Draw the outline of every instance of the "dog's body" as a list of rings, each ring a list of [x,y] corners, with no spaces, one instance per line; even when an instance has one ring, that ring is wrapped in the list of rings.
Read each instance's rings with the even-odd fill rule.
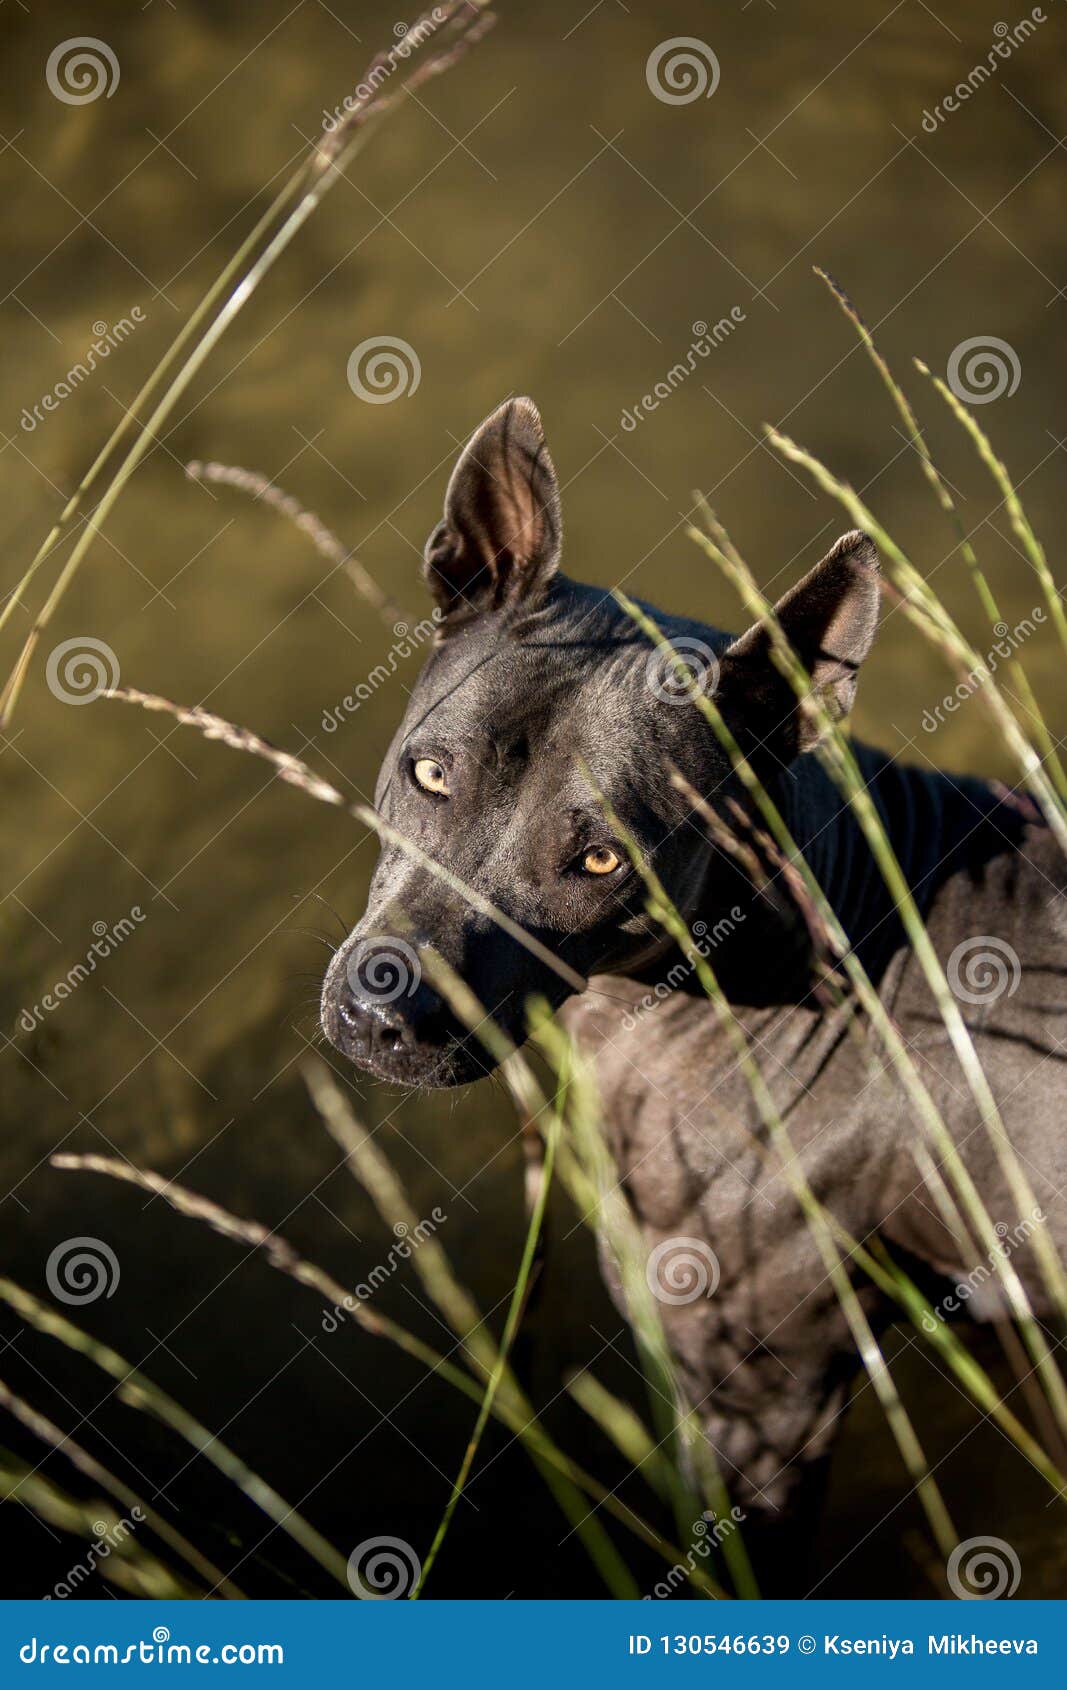
[[[747,1035],[811,1188],[855,1238],[880,1234],[935,1273],[965,1278],[975,1269],[949,1213],[946,1176],[929,1155],[900,1083],[849,990],[827,1001],[810,930],[777,867],[761,885],[704,825],[690,789],[753,842],[754,811],[717,740],[659,655],[612,598],[560,576],[558,492],[534,407],[516,400],[486,421],[460,459],[427,554],[427,575],[443,615],[443,638],[426,665],[383,769],[376,802],[387,821],[566,963],[570,982],[395,846],[384,846],[366,914],[332,963],[323,990],[323,1028],[345,1054],[380,1077],[406,1084],[454,1084],[487,1071],[480,1045],[418,977],[406,993],[375,990],[375,969],[401,934],[409,957],[432,945],[506,1031],[521,1039],[528,996],[547,996],[596,1060],[607,1135],[650,1252],[680,1238],[715,1256],[714,1295],[666,1295],[662,1314],[687,1395],[703,1420],[733,1494],[750,1515],[778,1515],[822,1465],[859,1359],[835,1291],[719,1018],[687,962],[646,914],[644,886],[607,822],[594,782],[697,935]],[[1024,1172],[1062,1248],[1067,1144],[1055,1111],[1067,1035],[1060,853],[1034,810],[981,782],[902,769],[857,746],[862,772],[949,975]],[[740,639],[656,612],[658,623],[678,649],[705,653],[719,709],[786,819],[912,1055],[992,1218],[1012,1237],[1012,1262],[1039,1312],[1047,1305],[1029,1234],[1042,1222],[1019,1206],[860,828],[810,750],[811,731],[757,626]],[[852,533],[777,606],[779,620],[832,712],[845,714],[876,623],[880,588],[873,546]],[[973,1306],[995,1311],[997,1278],[987,1265]],[[875,1318],[888,1317],[868,1283],[861,1293]]]
[[[609,1142],[648,1246],[677,1251],[676,1297],[665,1281],[662,1316],[690,1401],[697,1406],[732,1493],[750,1513],[778,1515],[812,1492],[841,1420],[860,1357],[816,1244],[778,1157],[765,1155],[767,1133],[713,1006],[691,980],[663,997],[642,982],[591,983],[630,998],[630,1007],[593,993],[572,1000],[562,1013],[579,1042],[594,1051]],[[975,1001],[960,1007],[1032,1191],[1062,1249],[1067,1136],[1062,1129],[1062,1065],[1067,1053],[1064,947],[1052,909],[1063,881],[1063,857],[1047,829],[1027,822],[981,783],[922,776],[855,747],[922,906],[941,965]],[[875,1234],[961,1288],[950,1305],[987,1318],[1006,1309],[986,1254],[966,1256],[939,1210],[938,1196],[915,1157],[922,1138],[896,1073],[870,1038],[850,1035],[866,1025],[851,994],[828,1008],[777,962],[788,941],[758,899],[709,955],[721,979],[732,980],[731,997],[810,1187],[855,1239]],[[905,1042],[1039,1314],[1052,1312],[1029,1242],[1037,1219],[1010,1189],[917,960],[891,917],[881,917],[883,945],[866,947],[881,999]],[[870,889],[850,899],[847,882],[823,879],[853,941],[878,936]],[[670,1240],[705,1240],[714,1251],[718,1281],[711,1296],[693,1294],[705,1271],[698,1255],[686,1282],[686,1244]],[[895,1313],[868,1289],[862,1293],[875,1326]],[[782,795],[797,838],[804,838],[788,790]],[[808,795],[808,829],[820,813],[819,796]],[[846,811],[826,831],[856,826]],[[867,857],[853,840],[852,868]],[[827,815],[837,810],[834,797],[823,791]]]

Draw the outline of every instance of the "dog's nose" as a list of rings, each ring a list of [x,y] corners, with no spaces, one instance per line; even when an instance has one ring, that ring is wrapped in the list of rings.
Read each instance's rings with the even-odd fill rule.
[[[337,994],[337,1019],[343,1039],[351,1053],[389,1055],[437,1040],[447,1016],[441,998],[422,978],[421,962],[414,948],[401,939],[383,939],[362,943],[349,958]]]

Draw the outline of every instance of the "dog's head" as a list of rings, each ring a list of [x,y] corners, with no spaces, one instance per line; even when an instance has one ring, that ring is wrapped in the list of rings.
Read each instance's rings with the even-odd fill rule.
[[[666,945],[645,911],[645,889],[597,794],[601,794],[683,911],[713,907],[716,857],[688,802],[668,777],[674,765],[709,799],[735,790],[728,760],[666,653],[654,647],[608,593],[573,582],[560,573],[561,527],[558,484],[534,404],[517,398],[491,415],[465,446],[449,482],[443,518],[427,543],[425,574],[441,615],[439,634],[381,770],[375,800],[382,819],[452,876],[452,886],[397,843],[384,843],[364,916],[335,955],[323,985],[321,1015],[327,1037],[359,1066],[388,1081],[417,1086],[457,1085],[493,1066],[426,965],[441,957],[497,1025],[521,1042],[528,1000],[536,994],[557,1006],[592,974],[635,971]],[[743,748],[768,775],[807,749],[805,719],[770,657],[767,636],[758,625],[737,641],[697,623],[653,613],[691,673],[710,691]],[[824,697],[843,715],[878,615],[877,562],[869,540],[850,534],[777,606],[782,623]],[[532,950],[485,912],[491,903],[535,942]],[[474,908],[458,883],[474,890],[482,905]]]

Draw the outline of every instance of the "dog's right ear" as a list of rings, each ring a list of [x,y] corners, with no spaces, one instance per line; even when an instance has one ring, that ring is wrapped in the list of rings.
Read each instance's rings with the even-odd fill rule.
[[[813,689],[834,720],[847,716],[854,700],[859,668],[868,653],[876,630],[881,596],[877,550],[869,537],[857,530],[842,535],[826,557],[775,605],[776,620],[811,679]],[[728,647],[721,658],[718,701],[750,758],[771,757],[784,766],[817,743],[818,731],[799,708],[792,686],[780,673],[772,660],[770,636],[762,623],[757,623]]]
[[[431,535],[425,550],[425,578],[445,617],[456,620],[512,605],[537,603],[558,568],[561,543],[560,501],[557,479],[546,446],[539,412],[531,400],[519,397],[505,403],[476,430],[458,460],[448,485],[443,518]]]

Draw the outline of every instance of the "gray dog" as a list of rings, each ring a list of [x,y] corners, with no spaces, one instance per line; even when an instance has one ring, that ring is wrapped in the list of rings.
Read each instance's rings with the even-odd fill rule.
[[[646,917],[644,886],[591,790],[590,777],[650,862],[707,952],[753,1049],[811,1187],[855,1238],[877,1231],[920,1272],[966,1280],[979,1263],[962,1245],[902,1091],[850,993],[820,994],[811,928],[772,866],[760,885],[669,776],[673,767],[735,831],[751,811],[718,741],[655,649],[609,595],[561,575],[559,493],[536,407],[520,398],[493,413],[461,453],[426,553],[426,578],[441,613],[441,632],[382,767],[375,802],[385,819],[565,962],[580,991],[396,846],[383,847],[365,915],[330,964],[321,999],[325,1034],[349,1059],[381,1079],[409,1086],[454,1086],[486,1072],[485,1053],[424,979],[400,996],[380,987],[398,946],[432,945],[503,1028],[521,1040],[528,997],[547,997],[595,1060],[609,1142],[663,1286],[663,1317],[685,1391],[704,1425],[732,1494],[754,1524],[806,1509],[844,1413],[857,1353],[822,1261],[715,1012],[681,954]],[[1038,1210],[1034,1216],[1012,1192],[858,823],[810,751],[810,731],[758,625],[736,640],[697,622],[652,612],[680,655],[701,653],[720,711],[787,821],[920,1070],[1040,1317],[1050,1313],[1030,1234],[1046,1222],[1061,1247],[1066,1235],[1067,1144],[1057,1100],[1067,1042],[1062,854],[1032,803],[982,781],[903,767],[859,744],[854,753],[964,1014]],[[876,628],[881,584],[874,545],[853,531],[780,602],[776,613],[823,699],[843,717]],[[1002,1309],[988,1262],[968,1306],[985,1317]],[[872,1320],[890,1319],[868,1287],[863,1293]]]

